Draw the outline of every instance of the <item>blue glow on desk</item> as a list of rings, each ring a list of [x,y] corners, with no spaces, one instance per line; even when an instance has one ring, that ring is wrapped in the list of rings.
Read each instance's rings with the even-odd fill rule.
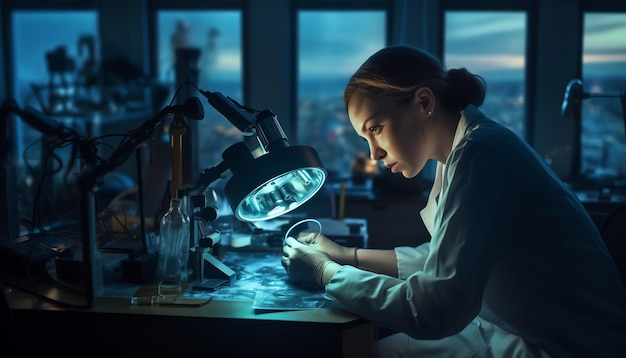
[[[221,261],[237,273],[237,279],[233,285],[221,287],[212,292],[188,289],[183,293],[182,298],[196,298],[211,297],[215,300],[244,301],[252,301],[254,310],[299,310],[323,308],[340,308],[339,304],[326,295],[324,291],[315,286],[294,284],[288,280],[288,276],[281,263],[281,252],[244,252],[230,251],[225,253]]]

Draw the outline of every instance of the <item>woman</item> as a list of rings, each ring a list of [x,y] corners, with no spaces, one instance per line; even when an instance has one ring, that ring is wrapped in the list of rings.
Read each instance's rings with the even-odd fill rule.
[[[478,108],[483,102],[486,90],[483,79],[463,68],[446,71],[437,59],[419,49],[407,46],[390,46],[374,54],[352,76],[345,90],[345,104],[355,132],[369,142],[371,158],[380,161],[393,173],[400,173],[407,178],[416,177],[429,159],[437,160],[437,174],[426,206],[420,214],[431,236],[430,242],[416,247],[398,247],[393,250],[360,249],[343,247],[322,236],[315,239],[306,236],[286,239],[282,262],[291,279],[318,284],[347,310],[397,332],[382,339],[377,346],[380,356],[520,357],[603,357],[626,356],[626,292],[616,268],[593,222],[577,198],[526,143],[513,133],[487,117]]]

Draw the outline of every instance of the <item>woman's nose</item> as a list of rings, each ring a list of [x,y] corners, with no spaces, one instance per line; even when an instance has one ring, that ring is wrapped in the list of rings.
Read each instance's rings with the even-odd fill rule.
[[[381,160],[385,157],[386,153],[383,149],[373,144],[370,144],[370,159],[373,160]]]

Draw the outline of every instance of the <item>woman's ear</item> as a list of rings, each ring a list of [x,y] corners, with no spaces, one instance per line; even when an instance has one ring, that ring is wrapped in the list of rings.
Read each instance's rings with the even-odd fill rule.
[[[435,102],[435,98],[433,92],[427,87],[421,87],[416,89],[414,93],[414,101],[418,108],[422,110],[427,113],[433,111]]]

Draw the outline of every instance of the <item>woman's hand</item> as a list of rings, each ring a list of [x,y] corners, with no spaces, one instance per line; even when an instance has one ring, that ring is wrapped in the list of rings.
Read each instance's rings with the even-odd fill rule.
[[[288,274],[290,279],[301,282],[311,283],[324,288],[323,276],[325,267],[333,261],[330,256],[323,251],[319,250],[312,245],[301,242],[291,237],[286,237],[281,262]]]
[[[353,264],[354,248],[350,248],[340,245],[321,234],[317,235],[309,233],[302,233],[297,239],[298,242],[304,243],[315,249],[326,253],[334,261],[342,265]]]

